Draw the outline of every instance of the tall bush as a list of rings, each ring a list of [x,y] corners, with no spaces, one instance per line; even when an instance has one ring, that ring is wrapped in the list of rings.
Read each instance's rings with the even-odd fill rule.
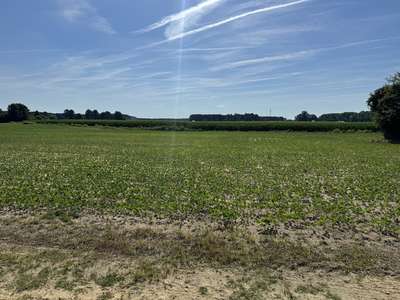
[[[386,139],[392,142],[400,142],[400,73],[398,73],[393,76],[389,78],[387,84],[371,93],[371,94],[368,100],[368,104],[375,115],[376,122],[383,132]]]

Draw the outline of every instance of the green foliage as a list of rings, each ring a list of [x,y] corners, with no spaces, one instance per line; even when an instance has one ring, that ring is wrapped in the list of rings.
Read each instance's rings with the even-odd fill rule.
[[[75,118],[75,114],[74,110],[70,109],[65,109],[63,115],[64,113],[64,118],[67,119],[73,119]]]
[[[252,113],[246,113],[244,114],[230,114],[226,115],[218,114],[194,114],[189,117],[190,122],[191,121],[282,121],[286,120],[286,119],[282,117],[268,116],[260,116],[256,114]]]
[[[319,118],[315,115],[314,114],[310,114],[306,111],[302,111],[300,114],[295,117],[295,120],[298,121],[317,121],[318,119]]]
[[[44,120],[39,123],[96,126],[124,127],[131,128],[141,128],[161,130],[169,130],[182,131],[186,130],[199,131],[296,131],[319,132],[327,132],[335,130],[346,131],[351,130],[355,131],[359,130],[366,131],[377,131],[376,125],[372,122],[309,122],[287,121],[256,121],[252,122],[246,121],[205,121],[199,122],[181,121],[159,120],[71,120]]]
[[[335,113],[325,114],[321,115],[318,119],[318,121],[334,121],[339,122],[337,121],[346,122],[372,122],[373,120],[373,113],[369,111],[362,111],[358,113],[356,112],[351,112]]]
[[[195,217],[208,217],[225,223],[254,220],[267,225],[289,222],[301,222],[305,226],[319,224],[342,224],[370,226],[378,230],[390,233],[399,232],[396,223],[400,214],[400,203],[398,197],[400,193],[400,154],[396,145],[370,142],[380,138],[380,133],[342,133],[267,132],[169,132],[119,129],[113,128],[7,124],[1,124],[0,129],[0,207],[32,208],[39,207],[53,208],[47,218],[57,218],[69,222],[80,209],[89,208],[134,214],[138,216],[149,216],[184,218]],[[71,212],[66,215],[59,212],[66,208]]]
[[[114,119],[119,120],[123,120],[124,118],[123,114],[120,112],[119,111],[115,111],[114,115]]]
[[[204,296],[208,294],[208,288],[203,286],[202,286],[200,287],[199,288],[199,293]]]
[[[57,119],[56,114],[45,112],[44,112],[35,111],[30,113],[30,118],[34,120],[40,120],[53,119]]]
[[[103,287],[111,287],[123,280],[123,277],[115,273],[109,273],[104,276],[98,277],[95,281],[97,284]]]
[[[5,123],[9,121],[7,112],[0,111],[0,123]]]
[[[17,122],[27,120],[29,116],[29,110],[24,104],[18,103],[13,103],[8,106],[8,120]]]
[[[389,79],[387,84],[383,87],[378,89],[370,95],[368,100],[368,104],[373,112],[375,113],[377,122],[379,126],[382,130],[386,139],[395,142],[400,142],[400,73],[397,73]]]
[[[82,117],[87,120],[123,120],[129,117],[125,115],[118,111],[115,111],[115,113],[112,113],[108,111],[102,112],[100,113],[96,110],[87,110],[83,116]],[[79,119],[81,118],[66,117],[64,118],[67,119]]]
[[[46,284],[49,278],[50,269],[48,268],[44,268],[37,274],[33,274],[23,273],[18,276],[15,281],[15,291],[20,292],[38,289]]]

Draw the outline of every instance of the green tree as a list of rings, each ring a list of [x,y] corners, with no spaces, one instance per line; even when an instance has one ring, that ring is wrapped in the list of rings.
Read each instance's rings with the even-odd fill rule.
[[[87,110],[86,110],[85,114],[85,118],[88,119],[93,119],[93,114],[91,110],[89,109]]]
[[[107,120],[113,119],[112,118],[113,116],[112,115],[109,111],[105,111],[105,112],[100,113],[100,119]]]
[[[65,119],[74,119],[75,115],[75,114],[74,110],[70,109],[65,109],[63,115]]]
[[[316,115],[312,114],[310,114],[306,111],[302,111],[300,114],[295,117],[295,120],[298,121],[316,121],[318,119]]]
[[[9,121],[13,121],[17,122],[27,120],[29,116],[29,109],[24,104],[18,103],[13,103],[8,106],[8,113],[7,113]]]
[[[99,113],[96,109],[92,111],[92,115],[93,119],[99,119],[100,118],[100,114]]]
[[[115,111],[114,116],[115,119],[118,120],[123,120],[124,118],[122,113],[118,111]]]
[[[4,123],[10,121],[8,120],[8,116],[7,112],[5,112],[0,109],[0,123]]]
[[[400,73],[397,73],[388,79],[387,83],[382,87],[378,89],[371,93],[369,98],[367,102],[373,113],[374,113],[376,122],[383,132],[386,139],[392,142],[400,142]]]

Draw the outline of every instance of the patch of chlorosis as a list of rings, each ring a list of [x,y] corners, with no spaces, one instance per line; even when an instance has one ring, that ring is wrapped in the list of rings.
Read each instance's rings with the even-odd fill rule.
[[[151,214],[161,217],[208,217],[224,221],[256,222],[267,224],[294,222],[306,225],[329,224],[364,225],[392,233],[397,232],[400,215],[400,146],[381,142],[381,136],[375,133],[225,132],[177,132],[59,125],[15,124],[0,124],[0,206],[70,208],[75,211],[84,208],[108,209],[142,216]]]

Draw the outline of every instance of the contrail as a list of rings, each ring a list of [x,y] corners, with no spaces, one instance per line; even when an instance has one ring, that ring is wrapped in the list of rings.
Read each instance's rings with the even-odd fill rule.
[[[199,33],[205,31],[221,26],[252,15],[263,13],[279,9],[297,5],[307,2],[311,1],[312,0],[298,0],[300,1],[296,1],[284,4],[267,7],[259,9],[231,17],[227,19],[195,29],[190,31],[184,32],[168,38],[166,41],[173,41],[179,39]]]
[[[269,62],[273,62],[285,60],[289,60],[301,58],[305,57],[310,54],[312,54],[318,51],[322,51],[319,49],[313,49],[311,50],[305,50],[287,54],[272,56],[260,58],[245,60],[228,63],[222,66],[215,67],[214,66],[213,71],[217,71],[236,68],[242,67],[244,66],[257,64]]]
[[[214,6],[218,5],[224,1],[226,0],[207,0],[199,4],[188,9],[182,11],[176,14],[171,15],[164,18],[160,21],[153,24],[141,30],[138,31],[141,32],[147,32],[160,28],[169,24],[173,22],[176,22],[185,19],[190,16],[192,17],[203,13]]]
[[[357,41],[334,46],[319,48],[310,49],[291,53],[273,56],[237,61],[229,63],[219,66],[212,68],[212,71],[218,71],[237,68],[245,66],[284,60],[289,60],[303,58],[307,56],[334,50],[338,50],[370,44],[380,42],[393,40],[400,39],[397,35],[393,37],[378,39],[374,39]]]

